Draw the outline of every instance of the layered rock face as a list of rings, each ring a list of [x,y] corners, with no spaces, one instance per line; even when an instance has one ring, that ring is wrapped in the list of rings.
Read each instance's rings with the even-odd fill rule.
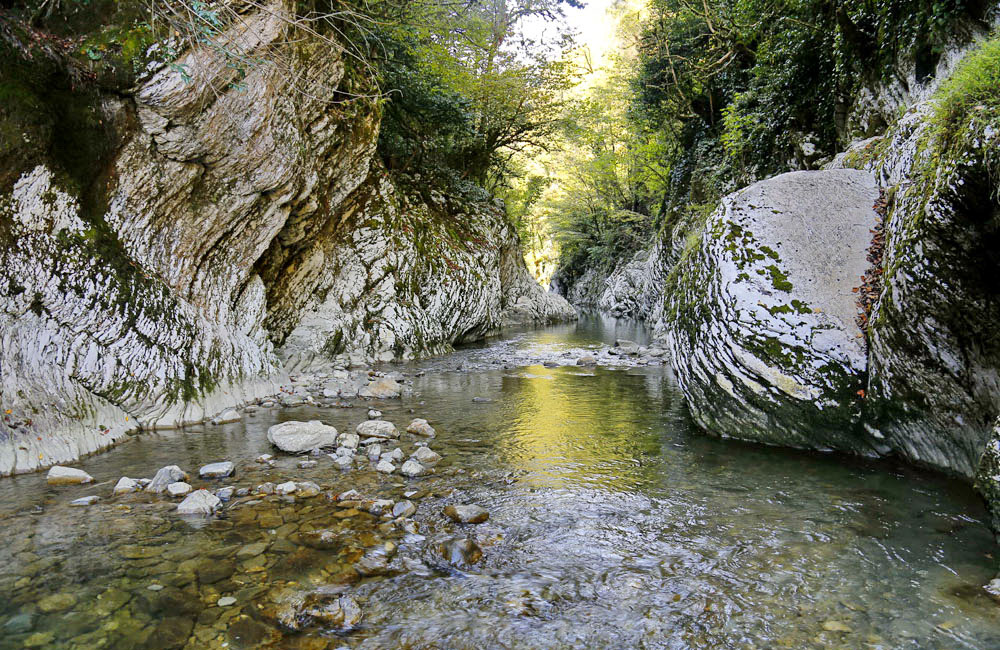
[[[792,172],[756,184],[725,198],[706,226],[700,249],[681,263],[666,315],[668,337],[679,381],[696,421],[715,435],[807,448],[836,448],[871,454],[871,447],[859,431],[860,401],[856,392],[862,389],[867,361],[852,290],[867,267],[865,259],[876,217],[873,206],[879,195],[873,176],[865,171],[839,170],[818,172]]]
[[[248,14],[220,38],[236,57],[285,63],[254,65],[240,72],[215,50],[190,50],[169,66],[153,62],[128,92],[100,94],[85,110],[102,139],[96,159],[69,164],[77,152],[59,151],[72,124],[56,122],[30,134],[4,170],[0,200],[0,474],[19,472],[70,460],[109,445],[136,428],[172,427],[202,420],[230,406],[275,391],[285,372],[280,359],[339,347],[370,359],[413,356],[441,350],[453,342],[495,330],[504,322],[504,310],[516,305],[534,321],[572,317],[572,309],[527,281],[516,238],[494,207],[437,205],[404,197],[373,161],[380,114],[372,99],[338,100],[350,87],[343,51],[324,39],[290,39],[285,5],[276,2]],[[419,248],[447,231],[442,251]],[[275,352],[287,339],[290,352]]]

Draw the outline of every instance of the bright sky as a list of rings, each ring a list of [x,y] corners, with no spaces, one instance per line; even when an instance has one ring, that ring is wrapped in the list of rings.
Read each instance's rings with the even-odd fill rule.
[[[579,33],[578,42],[582,45],[589,47],[595,67],[601,64],[609,48],[614,44],[616,23],[607,16],[608,9],[614,4],[615,0],[587,0],[584,9],[566,8],[566,15],[568,24]]]

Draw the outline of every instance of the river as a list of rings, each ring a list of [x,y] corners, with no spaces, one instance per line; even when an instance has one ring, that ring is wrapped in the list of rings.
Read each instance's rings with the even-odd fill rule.
[[[143,435],[77,465],[97,479],[91,486],[49,487],[42,474],[0,479],[0,648],[612,648],[757,648],[990,649],[1000,647],[1000,607],[981,589],[996,573],[996,547],[979,497],[964,483],[896,463],[748,445],[699,435],[690,423],[668,365],[605,367],[522,365],[522,359],[557,358],[567,350],[594,348],[622,336],[645,342],[641,326],[590,315],[574,325],[525,332],[400,369],[412,383],[412,393],[397,400],[354,402],[353,408],[300,407],[262,410],[238,423]],[[323,455],[315,467],[299,469],[298,458],[277,454],[265,438],[268,427],[280,421],[316,419],[352,431],[373,406],[402,429],[414,416],[428,419],[438,432],[429,445],[444,457],[431,476],[410,479],[365,468],[341,472]],[[213,519],[178,517],[167,499],[142,495],[109,496],[119,476],[148,477],[170,463],[191,471],[194,487],[311,480],[324,489],[318,497],[235,498]],[[411,500],[417,510],[406,527],[328,497],[351,488],[367,499]],[[359,625],[344,630],[294,607],[348,595],[364,613]],[[490,512],[485,524],[455,524],[441,513],[446,504],[476,503]],[[440,551],[462,537],[476,542],[482,559],[456,567]],[[236,462],[237,475],[226,481],[200,481],[196,468],[217,459]],[[363,578],[353,568],[373,552],[387,563]],[[325,546],[305,541],[314,530],[330,530],[337,542]],[[69,500],[94,493],[103,496],[96,506],[71,508]],[[262,453],[276,453],[273,467],[253,460]],[[416,440],[404,433],[400,445],[409,454]]]

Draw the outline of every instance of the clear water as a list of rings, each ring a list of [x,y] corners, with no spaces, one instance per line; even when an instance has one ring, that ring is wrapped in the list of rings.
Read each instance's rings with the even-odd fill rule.
[[[624,337],[642,341],[641,327],[590,317],[578,325],[530,332],[402,369],[414,374],[412,396],[376,403],[397,426],[425,416],[439,432],[430,445],[444,456],[435,475],[418,479],[381,476],[368,469],[341,473],[323,456],[316,468],[300,469],[285,455],[271,469],[252,460],[269,451],[266,428],[281,420],[321,419],[341,429],[354,428],[372,402],[345,408],[296,408],[264,411],[237,424],[144,436],[78,464],[96,478],[96,485],[52,489],[40,474],[0,480],[0,648],[40,647],[63,648],[837,648],[990,649],[1000,647],[1000,608],[980,588],[996,573],[996,547],[977,496],[964,484],[900,465],[730,443],[694,434],[668,367],[604,368],[521,366],[520,361]],[[164,499],[108,496],[119,476],[149,476],[168,463],[196,472],[199,465],[224,458],[237,462],[238,475],[227,484],[247,486],[296,478],[314,480],[331,493],[354,488],[367,497],[397,499],[414,488],[420,536],[409,535],[364,512],[349,517],[324,495],[298,501],[276,497],[233,505],[213,520],[183,520]],[[277,622],[273,605],[282,593],[325,590],[351,594],[365,612],[360,627],[344,632],[314,621],[294,633]],[[482,561],[463,571],[441,559],[438,544],[457,535],[472,537],[483,549]],[[392,574],[359,579],[351,567],[363,553],[388,541],[396,545]],[[455,525],[441,514],[445,504],[476,503],[490,510],[488,523]],[[320,550],[301,545],[303,532],[320,527],[342,535],[338,549]],[[104,497],[96,507],[69,508],[68,501],[93,493]],[[259,541],[267,550],[251,557],[246,549]],[[409,453],[414,439],[404,434],[401,446]],[[216,605],[223,595],[237,599],[233,605]],[[191,480],[195,487],[222,483]]]

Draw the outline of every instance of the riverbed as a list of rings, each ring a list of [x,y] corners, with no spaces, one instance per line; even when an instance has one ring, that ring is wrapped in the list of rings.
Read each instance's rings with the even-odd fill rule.
[[[647,342],[640,325],[593,316],[571,325],[519,333],[440,358],[392,368],[405,374],[409,390],[399,399],[258,410],[236,423],[144,435],[76,464],[96,479],[90,486],[49,487],[43,474],[0,479],[0,648],[678,648],[761,648],[990,649],[1000,647],[1000,608],[981,587],[996,575],[996,547],[980,499],[962,482],[895,463],[747,445],[703,436],[692,428],[668,363],[576,366],[573,357],[621,338]],[[403,430],[413,418],[426,418],[438,432],[428,445],[443,457],[431,475],[415,478],[381,474],[370,467],[340,470],[323,454],[313,467],[299,468],[302,458],[279,453],[265,440],[268,426],[287,420],[318,420],[351,432],[372,407]],[[315,497],[252,495],[232,499],[214,517],[184,518],[175,514],[176,500],[142,494],[110,496],[119,476],[150,477],[162,466],[176,464],[190,473],[194,488],[245,487],[294,480],[315,482],[323,490]],[[457,524],[443,514],[446,505],[477,504],[490,513],[483,524]],[[360,607],[361,619],[348,625],[316,612],[346,598]],[[238,471],[231,479],[199,480],[198,467],[221,459],[235,462]],[[397,518],[385,512],[385,501],[413,503],[415,513]],[[69,501],[89,494],[103,497],[95,506],[70,508]],[[404,432],[398,445],[409,456],[420,440]],[[265,453],[275,454],[273,465],[255,461]],[[456,561],[455,545],[466,542],[466,553]],[[351,489],[359,498],[335,499]]]

